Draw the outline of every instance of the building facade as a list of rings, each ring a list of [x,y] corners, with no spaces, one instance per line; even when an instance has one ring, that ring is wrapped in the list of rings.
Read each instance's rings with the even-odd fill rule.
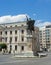
[[[6,43],[7,47],[7,50],[10,51],[10,49],[12,54],[15,49],[15,53],[19,53],[32,52],[32,34],[29,34],[27,31],[27,26],[26,22],[15,22],[11,23],[8,23],[0,24],[0,42],[2,42]],[[36,26],[35,28],[36,38],[37,41],[35,42],[38,43],[39,46],[39,30]],[[36,51],[39,51],[39,47],[38,50]],[[30,37],[31,37],[31,38],[30,39]],[[34,42],[34,44],[35,44],[35,43]]]
[[[47,26],[40,28],[39,34],[39,38],[40,46],[41,48],[45,48],[49,50],[51,50],[51,25],[47,25]]]

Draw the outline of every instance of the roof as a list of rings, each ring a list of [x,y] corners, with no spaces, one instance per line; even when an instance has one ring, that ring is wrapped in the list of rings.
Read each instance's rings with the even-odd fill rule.
[[[2,23],[0,25],[10,24],[21,23],[26,23],[26,21],[17,21],[19,22],[14,22]]]

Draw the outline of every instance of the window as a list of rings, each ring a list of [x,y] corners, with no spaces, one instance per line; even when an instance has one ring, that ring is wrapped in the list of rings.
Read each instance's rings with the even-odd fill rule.
[[[7,37],[5,37],[5,42],[7,42]]]
[[[49,26],[46,26],[46,28],[51,28],[51,25],[47,25]]]
[[[15,37],[15,42],[17,42],[17,37]]]
[[[10,27],[12,27],[11,25]]]
[[[6,26],[5,26],[6,28],[8,27]]]
[[[21,38],[23,43],[24,40],[24,37]]]
[[[21,46],[21,51],[24,51],[24,46]]]
[[[46,30],[45,31],[46,34],[50,34],[50,30],[48,29]]]
[[[7,31],[5,31],[6,36],[7,35]]]
[[[17,27],[17,25],[14,26]]]
[[[44,36],[49,37],[50,37],[50,34],[47,34]]]
[[[20,26],[25,26],[23,24]]]
[[[22,34],[24,33],[24,30],[21,30]]]
[[[10,42],[12,42],[12,37],[10,37]]]
[[[15,34],[17,34],[17,30],[15,30]]]
[[[10,34],[12,34],[12,31],[10,31]]]
[[[17,50],[17,45],[15,45],[15,50]]]
[[[2,31],[1,30],[0,35],[2,35]]]
[[[10,45],[10,50],[12,50],[12,45]]]

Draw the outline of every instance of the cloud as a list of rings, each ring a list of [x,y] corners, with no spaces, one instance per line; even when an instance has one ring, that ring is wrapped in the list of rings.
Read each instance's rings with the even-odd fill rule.
[[[45,21],[45,22],[41,20],[36,20],[35,25],[38,27],[43,27],[47,25],[51,25],[51,22]]]
[[[26,15],[29,19],[29,15],[25,14],[19,14],[21,15],[17,15],[13,16],[11,15],[1,16],[0,19],[0,23],[5,23],[16,22],[20,22],[18,21],[22,22],[20,21],[26,21],[27,20]]]
[[[27,20],[26,15],[29,19],[30,18],[29,15],[25,14],[21,14],[19,15],[12,16],[12,15],[1,16],[0,19],[0,24],[3,23],[8,23],[15,22],[19,22],[26,21]],[[40,27],[41,27],[51,24],[51,22],[47,22],[49,21],[45,22],[41,20],[36,20],[35,25],[35,26]]]

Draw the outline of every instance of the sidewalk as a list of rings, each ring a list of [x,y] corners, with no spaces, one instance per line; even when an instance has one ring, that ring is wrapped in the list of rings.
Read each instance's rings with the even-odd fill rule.
[[[38,56],[35,56],[31,53],[21,53],[19,54],[14,54],[15,59],[16,58],[20,58],[18,57],[23,58],[33,58]]]

